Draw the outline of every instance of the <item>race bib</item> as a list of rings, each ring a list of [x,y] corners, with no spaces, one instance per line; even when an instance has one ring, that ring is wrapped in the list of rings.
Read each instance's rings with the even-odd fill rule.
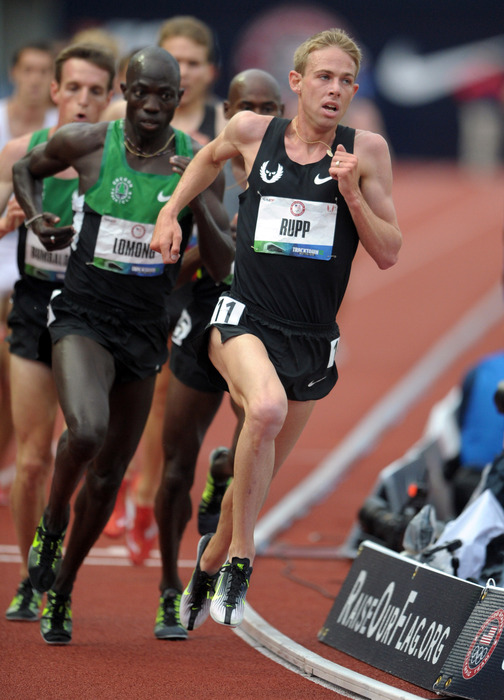
[[[221,296],[218,301],[214,310],[210,323],[210,325],[218,324],[233,325],[238,325],[245,308],[244,304],[228,296]]]
[[[172,343],[176,344],[177,346],[181,346],[183,342],[188,336],[192,329],[192,322],[190,314],[188,313],[186,309],[183,309],[180,315],[176,325],[172,333],[171,337]]]
[[[41,280],[50,281],[63,281],[70,254],[70,247],[54,251],[47,251],[36,234],[28,228],[26,237],[24,270],[26,274]]]
[[[164,266],[161,254],[154,251],[150,248],[154,228],[154,224],[137,223],[108,216],[102,216],[94,252],[93,265],[101,269],[123,274],[141,276],[157,276],[163,274]]]
[[[309,258],[319,260],[330,260],[332,252],[336,225],[337,211],[337,202],[332,203],[303,200],[295,200],[281,197],[261,196],[254,239],[254,250],[257,252]]]

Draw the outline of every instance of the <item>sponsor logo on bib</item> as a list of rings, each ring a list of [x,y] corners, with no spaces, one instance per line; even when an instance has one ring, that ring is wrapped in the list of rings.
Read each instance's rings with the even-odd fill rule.
[[[299,216],[303,215],[306,209],[306,208],[303,202],[301,201],[295,200],[297,201],[293,201],[290,207],[290,211],[293,216]]]

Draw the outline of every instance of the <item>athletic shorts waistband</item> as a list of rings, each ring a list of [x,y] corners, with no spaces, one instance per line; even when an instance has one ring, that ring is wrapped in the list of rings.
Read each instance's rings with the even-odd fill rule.
[[[334,336],[334,331],[339,336],[339,329],[338,325],[335,321],[325,324],[312,323],[303,321],[296,321],[285,319],[267,311],[255,304],[245,300],[238,295],[229,293],[225,293],[221,296],[228,296],[244,304],[249,315],[268,322],[268,325],[282,329],[287,329],[299,333],[308,332],[312,335],[317,336],[325,336],[329,334]]]
[[[64,295],[69,301],[73,303],[97,312],[106,316],[111,316],[134,320],[136,323],[141,321],[150,322],[166,315],[164,308],[149,312],[145,311],[139,312],[133,312],[120,307],[115,307],[102,303],[84,295],[79,295],[72,292],[65,288]]]

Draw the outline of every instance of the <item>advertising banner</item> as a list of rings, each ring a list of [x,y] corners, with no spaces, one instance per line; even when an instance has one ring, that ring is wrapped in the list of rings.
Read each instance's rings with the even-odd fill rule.
[[[402,556],[366,540],[362,545],[351,569],[318,636],[320,641],[371,665],[424,688],[432,690],[450,653],[464,628],[484,589],[480,586],[436,570]]]

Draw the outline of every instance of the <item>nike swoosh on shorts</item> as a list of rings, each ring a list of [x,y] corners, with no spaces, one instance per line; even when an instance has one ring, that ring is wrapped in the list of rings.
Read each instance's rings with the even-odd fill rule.
[[[319,379],[310,381],[308,384],[308,388],[309,388],[318,383],[324,380],[326,378],[325,376]]]

